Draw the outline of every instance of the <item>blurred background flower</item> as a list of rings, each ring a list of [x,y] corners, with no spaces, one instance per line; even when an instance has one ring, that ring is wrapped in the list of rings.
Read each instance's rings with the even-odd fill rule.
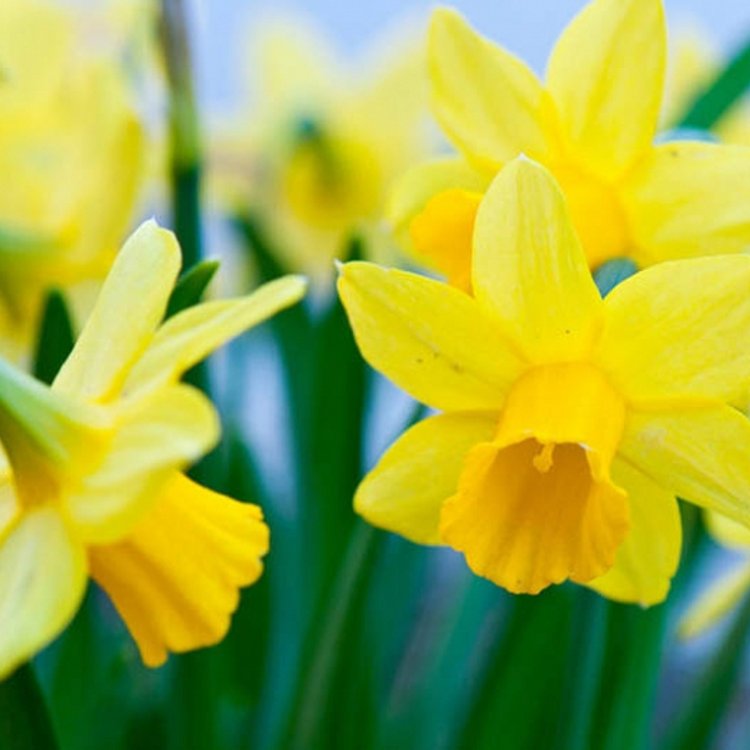
[[[138,38],[136,13],[124,14],[125,4],[102,5],[84,15],[79,8],[45,0],[18,0],[0,7],[0,168],[13,187],[0,193],[0,319],[6,326],[5,347],[25,347],[45,292],[51,286],[69,288],[103,276],[134,217],[144,178],[148,138],[138,90],[125,62]]]

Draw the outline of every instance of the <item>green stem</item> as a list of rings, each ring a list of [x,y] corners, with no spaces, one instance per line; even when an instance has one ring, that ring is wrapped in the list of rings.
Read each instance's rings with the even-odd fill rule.
[[[0,747],[4,750],[58,750],[58,745],[50,716],[45,701],[38,684],[33,668],[29,663],[18,669],[12,676],[0,684]]]
[[[161,0],[161,31],[162,47],[169,84],[169,122],[170,126],[172,198],[174,228],[182,248],[184,269],[189,269],[202,258],[202,222],[200,196],[202,163],[199,119],[194,90],[188,30],[183,0]]]
[[[750,85],[750,41],[749,39],[732,60],[693,102],[680,121],[680,127],[708,130],[716,124],[740,98]]]
[[[637,750],[650,747],[650,741],[666,626],[667,605],[661,605],[642,610],[632,606],[609,602],[607,606],[609,624],[604,672],[609,678],[602,683],[598,709],[596,713],[597,723],[593,733],[591,746],[607,750]]]
[[[562,696],[563,705],[560,716],[560,726],[556,745],[563,750],[585,750],[591,746],[590,739],[599,687],[602,679],[605,654],[608,610],[606,601],[598,595],[584,588],[576,590],[576,601],[573,614],[572,637],[568,651],[568,672]]]
[[[329,597],[320,611],[326,613],[314,622],[305,646],[306,654],[303,658],[303,668],[297,688],[291,715],[286,725],[286,730],[279,747],[291,750],[305,750],[320,746],[324,739],[322,730],[331,709],[332,689],[341,659],[340,645],[360,607],[370,574],[380,532],[359,521],[350,540],[346,554]]]
[[[75,340],[72,323],[64,296],[60,291],[52,289],[48,294],[42,314],[37,339],[36,348],[33,364],[33,374],[39,380],[47,384],[51,384],[73,348]]]
[[[571,590],[567,587],[554,587],[537,596],[513,596],[509,601],[509,610],[500,628],[495,648],[487,657],[487,665],[476,691],[476,697],[457,739],[456,747],[462,750],[494,750],[499,747],[512,748],[550,747],[554,740],[555,722],[549,719],[558,709],[565,666],[565,652],[559,645],[568,641],[572,626],[571,607]]]

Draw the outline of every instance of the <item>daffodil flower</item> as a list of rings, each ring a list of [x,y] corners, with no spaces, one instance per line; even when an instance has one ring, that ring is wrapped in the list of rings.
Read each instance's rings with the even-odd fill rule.
[[[44,294],[50,286],[71,288],[87,280],[100,280],[105,275],[133,217],[141,185],[146,148],[145,126],[135,106],[122,63],[110,49],[107,56],[95,49],[91,39],[84,39],[76,10],[45,0],[22,0],[0,4],[0,171],[14,188],[0,192],[0,336],[10,340],[0,350],[10,355],[12,350],[25,353]]]
[[[724,547],[737,553],[741,560],[728,571],[719,575],[697,598],[690,606],[680,622],[678,632],[682,638],[689,639],[700,635],[729,616],[747,595],[750,590],[750,529],[716,512],[706,512],[705,517],[709,534]]]
[[[254,52],[250,66],[257,106],[237,120],[231,132],[218,136],[212,154],[213,173],[218,190],[233,211],[250,209],[259,217],[286,267],[300,270],[328,283],[333,260],[347,255],[353,235],[364,237],[370,257],[393,256],[391,237],[381,222],[386,198],[395,178],[429,154],[426,66],[423,39],[397,39],[391,34],[379,41],[363,60],[338,60],[326,38],[301,18],[286,18],[267,22],[249,46]]]
[[[499,168],[521,153],[547,166],[563,189],[591,268],[613,258],[629,257],[641,267],[672,259],[739,252],[750,244],[750,148],[695,142],[654,142],[662,104],[667,39],[662,0],[593,0],[565,29],[549,59],[544,83],[518,58],[475,33],[455,11],[441,8],[434,13],[429,34],[429,61],[433,113],[461,156],[427,163],[407,174],[396,190],[388,213],[398,229],[410,225],[413,251],[459,286],[464,288],[470,275],[471,229],[481,195]]]
[[[65,627],[79,606],[89,575],[107,592],[135,638],[145,663],[154,666],[163,662],[169,651],[183,651],[217,642],[226,631],[241,588],[261,575],[261,558],[268,546],[268,532],[258,508],[218,495],[187,479],[180,471],[204,454],[218,440],[219,426],[214,409],[202,393],[178,382],[179,376],[221,344],[302,297],[304,283],[296,276],[279,280],[242,299],[214,301],[194,306],[161,323],[180,264],[180,250],[173,235],[148,221],[131,237],[118,257],[74,349],[49,388],[0,359],[0,499],[0,679],[37,652]]]
[[[650,605],[664,599],[679,559],[681,532],[676,496],[719,511],[746,525],[750,523],[750,421],[728,404],[745,390],[750,359],[750,256],[740,255],[675,261],[651,267],[626,280],[602,300],[593,281],[562,194],[548,170],[523,158],[508,165],[491,184],[477,212],[472,263],[473,297],[433,279],[360,262],[343,265],[338,287],[361,351],[370,364],[422,402],[443,412],[412,427],[390,448],[357,489],[355,507],[369,522],[424,544],[446,545],[462,552],[472,571],[513,592],[535,593],[568,579],[587,585],[613,599]]]

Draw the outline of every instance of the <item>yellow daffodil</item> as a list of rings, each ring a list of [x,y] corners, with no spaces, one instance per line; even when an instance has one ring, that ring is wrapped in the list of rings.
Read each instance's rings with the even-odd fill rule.
[[[207,451],[218,439],[218,421],[210,402],[199,392],[178,382],[180,375],[225,341],[301,298],[305,284],[297,277],[283,278],[245,298],[202,303],[161,322],[180,264],[180,250],[172,234],[150,222],[142,226],[121,251],[77,343],[50,388],[0,359],[0,442],[5,452],[0,461],[0,679],[58,635],[75,613],[90,575],[109,595],[131,631],[147,664],[160,665],[170,651],[183,651],[217,642],[225,633],[241,587],[250,584],[260,575],[269,537],[259,509],[216,494],[187,479],[180,471]]]
[[[345,255],[354,234],[365,239],[369,255],[387,252],[388,233],[380,226],[385,200],[393,180],[428,154],[426,76],[423,45],[415,40],[388,40],[363,62],[337,60],[325,38],[296,18],[266,24],[253,47],[252,69],[257,105],[234,125],[234,136],[219,138],[213,156],[214,173],[233,210],[250,208],[258,215],[287,266],[329,280],[332,260]]]
[[[8,318],[6,334],[17,340],[29,335],[44,291],[51,286],[69,286],[86,279],[103,277],[133,217],[140,180],[145,147],[142,120],[135,110],[120,60],[114,61],[112,51],[98,51],[84,41],[74,10],[46,0],[18,0],[0,4],[0,170],[12,187],[0,193],[0,320]]]
[[[663,127],[672,128],[678,125],[678,119],[698,96],[712,83],[722,66],[722,59],[702,29],[695,27],[676,34],[674,44],[667,71],[666,92],[662,123]],[[713,130],[722,143],[750,146],[750,101],[746,96],[732,108],[717,124]]]
[[[683,638],[691,638],[699,635],[720,622],[733,611],[747,595],[750,590],[750,530],[718,513],[709,512],[705,514],[709,534],[725,548],[735,551],[744,558],[728,572],[719,576],[697,599],[690,607],[680,623],[679,632]]]
[[[474,235],[471,296],[435,280],[362,262],[343,265],[338,287],[361,351],[370,364],[420,401],[444,412],[412,427],[390,448],[356,491],[355,508],[370,522],[420,543],[446,545],[462,552],[472,570],[511,591],[532,593],[567,579],[583,583],[611,598],[648,605],[663,600],[678,561],[682,534],[675,495],[750,524],[750,421],[727,404],[745,390],[750,359],[750,257],[741,255],[675,261],[648,268],[622,283],[602,300],[593,281],[562,194],[548,170],[523,158],[508,165],[491,184],[478,210]]]
[[[543,84],[521,60],[475,33],[456,11],[437,9],[431,23],[428,52],[433,113],[462,156],[426,163],[405,176],[393,196],[389,215],[398,229],[410,225],[414,251],[458,286],[464,286],[470,274],[471,228],[481,194],[498,170],[521,153],[542,163],[555,175],[563,190],[591,268],[612,258],[630,257],[641,267],[670,259],[739,252],[750,245],[750,149],[697,142],[654,143],[662,101],[666,48],[665,20],[661,0],[594,0],[571,22],[553,49]]]

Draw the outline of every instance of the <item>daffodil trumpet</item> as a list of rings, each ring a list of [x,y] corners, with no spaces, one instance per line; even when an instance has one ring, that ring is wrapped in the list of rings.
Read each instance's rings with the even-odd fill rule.
[[[181,472],[211,448],[220,437],[216,410],[202,393],[179,382],[180,376],[221,344],[301,298],[306,285],[297,276],[281,279],[244,298],[207,302],[187,309],[162,322],[179,267],[181,253],[173,234],[148,221],[130,238],[119,255],[78,340],[50,388],[0,359],[0,679],[55,638],[78,610],[89,576],[98,582],[112,600],[135,639],[146,665],[159,666],[171,651],[184,651],[215,643],[223,637],[238,600],[238,589],[255,581],[262,572],[261,559],[268,547],[268,530],[257,507],[232,500],[193,483]]]
[[[730,405],[746,389],[750,339],[750,256],[740,255],[675,261],[655,266],[628,278],[602,300],[593,281],[562,192],[547,169],[523,157],[510,163],[494,180],[480,204],[474,228],[471,277],[473,297],[435,280],[362,262],[343,265],[338,288],[363,356],[375,367],[417,399],[443,412],[423,421],[403,434],[359,485],[354,506],[369,522],[420,543],[445,545],[461,552],[472,570],[514,593],[533,593],[568,579],[591,587],[612,599],[649,605],[664,600],[679,559],[681,530],[676,497],[719,511],[746,525],[750,522],[750,421]]]

